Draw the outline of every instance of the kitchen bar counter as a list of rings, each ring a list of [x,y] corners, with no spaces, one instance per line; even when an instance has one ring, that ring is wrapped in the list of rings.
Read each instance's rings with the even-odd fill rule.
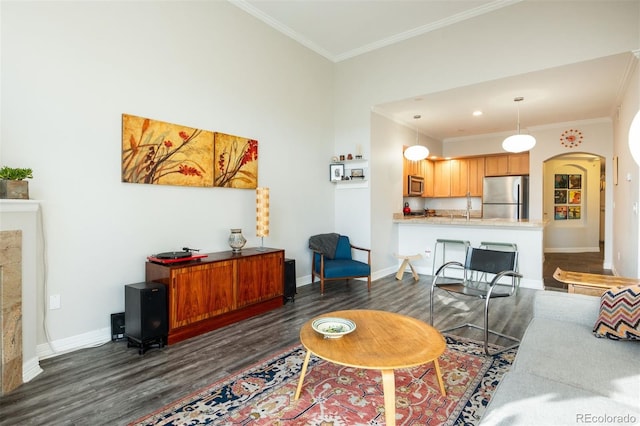
[[[453,216],[455,217],[445,216],[434,217],[418,216],[405,216],[401,214],[394,214],[393,223],[410,224],[433,225],[448,225],[470,227],[468,226],[477,227],[475,226],[488,227],[527,228],[545,228],[547,221],[534,221],[524,220],[520,221],[509,219],[485,219],[477,217],[471,217],[468,221],[465,217]]]
[[[437,269],[442,263],[442,247],[438,248],[436,260],[433,255],[437,239],[460,240],[468,241],[474,247],[478,247],[481,242],[491,242],[514,243],[518,245],[520,272],[524,275],[520,286],[536,289],[543,289],[543,231],[547,221],[519,221],[504,219],[484,219],[473,217],[468,220],[463,217],[441,217],[405,216],[396,213],[392,222],[397,225],[398,239],[397,254],[410,255],[420,254],[423,258],[411,262],[420,275],[431,275],[434,261]],[[447,246],[447,260],[464,260],[464,251]]]

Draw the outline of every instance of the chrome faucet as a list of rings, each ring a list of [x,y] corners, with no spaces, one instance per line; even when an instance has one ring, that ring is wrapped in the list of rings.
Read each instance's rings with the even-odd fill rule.
[[[470,211],[472,207],[471,202],[471,197],[470,192],[467,192],[466,197],[467,197],[466,212],[466,221],[469,221],[470,219]]]

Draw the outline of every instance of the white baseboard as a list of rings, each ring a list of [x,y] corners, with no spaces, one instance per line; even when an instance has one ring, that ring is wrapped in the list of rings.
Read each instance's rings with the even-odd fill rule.
[[[38,359],[44,359],[56,356],[83,348],[100,346],[110,341],[111,341],[111,331],[110,327],[99,329],[78,335],[37,345],[37,353]]]
[[[373,272],[372,276],[372,280],[376,280],[392,274],[394,275],[397,273],[398,267],[399,266],[391,266],[387,268],[382,270],[376,271]]]
[[[382,270],[372,272],[372,281],[379,279],[391,274],[395,274],[397,271],[397,266],[392,266]],[[304,276],[296,278],[296,287],[300,287],[305,286],[311,284],[311,274]],[[366,280],[363,278],[355,278],[358,280]],[[319,279],[316,277],[316,283],[319,283]]]
[[[23,360],[23,369],[22,378],[24,384],[30,381],[38,375],[43,372],[39,364],[39,359],[36,357],[27,360]]]
[[[544,253],[574,253],[595,252],[600,252],[600,246],[594,247],[590,246],[588,247],[572,247],[544,248]]]

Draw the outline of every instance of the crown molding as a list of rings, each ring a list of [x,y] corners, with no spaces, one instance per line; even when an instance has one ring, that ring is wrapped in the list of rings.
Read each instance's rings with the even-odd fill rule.
[[[241,9],[280,32],[322,56],[334,62],[332,54],[320,46],[309,40],[294,30],[268,15],[244,0],[227,0],[232,4]]]
[[[438,21],[415,28],[377,41],[335,56],[332,60],[335,62],[339,62],[394,44],[446,27],[505,7],[522,2],[523,0],[497,0],[490,3],[463,12]]]
[[[255,7],[246,0],[227,0],[232,4],[315,52],[329,60],[336,63],[421,35],[469,19],[524,1],[525,0],[496,0],[482,6],[477,7],[435,22],[412,29],[365,45],[340,54],[335,55],[305,37],[294,30]]]

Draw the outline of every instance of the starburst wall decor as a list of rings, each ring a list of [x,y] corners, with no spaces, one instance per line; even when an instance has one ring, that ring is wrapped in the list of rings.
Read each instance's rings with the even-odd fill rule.
[[[564,131],[561,135],[560,139],[560,143],[564,146],[568,148],[575,148],[581,144],[583,140],[583,136],[582,132],[576,129],[571,129]]]

